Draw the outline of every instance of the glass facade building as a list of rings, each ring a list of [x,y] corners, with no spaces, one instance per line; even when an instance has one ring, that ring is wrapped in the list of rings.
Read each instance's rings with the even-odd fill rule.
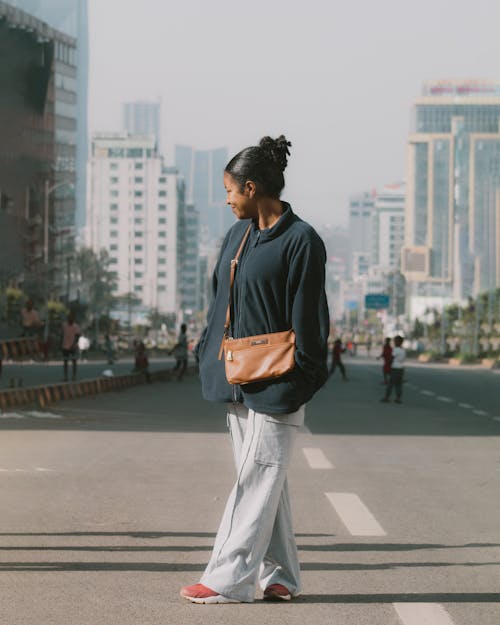
[[[59,152],[56,171],[64,175],[68,172],[74,171],[76,175],[75,197],[76,201],[74,222],[77,232],[85,225],[86,197],[86,171],[88,155],[88,114],[87,110],[88,90],[88,0],[7,0],[9,4],[44,22],[51,28],[67,35],[76,41],[76,46],[70,54],[73,72],[68,73],[62,65],[70,59],[62,55],[56,68],[56,90],[74,93],[74,98],[70,97],[67,102],[65,93],[60,93],[61,98],[56,100],[56,122],[59,126],[58,133]],[[75,120],[75,128],[68,129],[63,118]],[[72,140],[75,152],[74,156],[69,156],[70,151],[62,146],[69,145]],[[68,131],[76,133],[76,138],[69,138]]]
[[[437,81],[424,85],[423,96],[416,100],[413,115],[413,130],[408,141],[408,189],[406,209],[405,245],[402,254],[402,271],[412,286],[412,293],[416,296],[426,295],[459,300],[500,285],[499,259],[500,243],[495,236],[499,226],[500,154],[500,83],[485,81]]]

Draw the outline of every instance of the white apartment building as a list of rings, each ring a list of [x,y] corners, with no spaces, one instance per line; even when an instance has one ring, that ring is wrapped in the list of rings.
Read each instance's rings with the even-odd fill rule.
[[[116,272],[118,280],[117,295],[133,293],[140,299],[145,307],[158,310],[163,313],[176,313],[178,309],[178,224],[180,205],[177,170],[165,167],[156,149],[156,137],[152,135],[130,135],[126,133],[98,133],[92,137],[92,154],[89,163],[90,188],[87,215],[86,244],[96,252],[103,248],[108,250],[111,260],[111,268]]]
[[[400,267],[401,250],[404,244],[405,228],[405,199],[406,195],[405,184],[403,182],[385,186],[377,195],[375,202],[375,251],[373,265],[387,272],[398,271]]]

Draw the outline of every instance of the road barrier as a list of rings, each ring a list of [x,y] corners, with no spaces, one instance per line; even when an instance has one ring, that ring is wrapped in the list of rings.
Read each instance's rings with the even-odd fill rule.
[[[19,338],[15,339],[0,340],[0,358],[11,360],[17,360],[26,357],[34,358],[40,355],[42,352],[40,341],[36,338]]]
[[[96,395],[101,393],[122,391],[134,386],[161,381],[165,382],[169,381],[174,377],[171,369],[148,372],[147,376],[143,373],[134,373],[109,377],[103,377],[78,381],[65,382],[31,387],[0,389],[0,407],[2,411],[27,405],[34,405],[41,408],[60,401]],[[191,366],[186,369],[185,375],[193,374],[197,371],[197,367]]]

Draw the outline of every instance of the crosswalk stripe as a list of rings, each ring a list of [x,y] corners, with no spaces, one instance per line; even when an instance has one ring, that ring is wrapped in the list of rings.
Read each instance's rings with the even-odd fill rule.
[[[455,625],[447,612],[440,604],[424,603],[393,603],[394,607],[403,625]]]
[[[467,403],[458,403],[458,406],[463,408],[470,409],[473,407],[473,406]]]
[[[305,457],[311,469],[333,469],[334,467],[332,463],[328,460],[322,450],[318,448],[303,448],[302,450]]]
[[[439,396],[438,395],[437,400],[444,402],[448,402],[449,403],[454,401],[453,399],[445,396]]]
[[[427,390],[421,390],[420,393],[427,396],[434,396],[435,394],[434,392]]]
[[[481,410],[474,410],[473,413],[480,416],[488,416],[489,413],[485,411]]]
[[[358,496],[352,493],[325,493],[327,497],[351,535],[356,536],[387,536],[384,530]]]

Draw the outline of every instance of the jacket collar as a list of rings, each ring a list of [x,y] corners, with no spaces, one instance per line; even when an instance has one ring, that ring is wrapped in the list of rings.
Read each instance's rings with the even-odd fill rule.
[[[293,212],[290,204],[286,202],[282,201],[283,213],[275,224],[270,228],[259,230],[257,219],[253,220],[253,229],[252,234],[254,235],[258,232],[260,232],[260,241],[263,242],[274,239],[287,230],[291,223],[298,219]]]

